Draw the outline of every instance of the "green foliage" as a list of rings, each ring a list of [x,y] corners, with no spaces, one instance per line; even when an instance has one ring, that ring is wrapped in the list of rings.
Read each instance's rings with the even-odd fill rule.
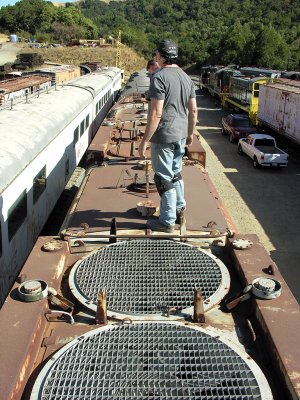
[[[43,0],[24,0],[17,2],[15,6],[9,6],[0,8],[0,26],[7,30],[11,32],[25,31],[33,35],[38,31],[46,31],[50,28],[52,15],[54,7],[51,3],[48,3]]]
[[[74,32],[74,38],[80,37],[87,38],[94,38],[98,36],[98,30],[96,25],[92,21],[82,14],[81,10],[75,6],[63,7],[55,7],[52,3],[42,0],[21,0],[14,6],[1,7],[0,12],[0,22],[1,30],[11,32],[27,32],[21,37],[34,36],[37,40],[37,34],[40,38],[42,36],[49,39],[46,41],[51,41],[51,37],[63,43],[73,38],[72,36]]]
[[[299,71],[300,69],[300,38],[298,39],[297,39],[290,45],[289,50],[287,66],[288,71],[289,70],[295,70]]]
[[[8,6],[0,8],[0,25],[5,31],[14,32],[22,30],[32,33],[41,32],[50,33],[64,41],[71,36],[91,38],[110,36],[117,37],[118,30],[122,30],[122,42],[137,50],[146,57],[150,57],[158,41],[168,37],[178,42],[179,47],[180,63],[187,64],[195,61],[199,64],[221,64],[236,63],[242,65],[254,65],[263,67],[282,68],[288,64],[290,68],[299,69],[300,11],[300,0],[192,0],[133,0],[104,2],[97,0],[81,0],[79,5],[70,4],[64,8],[57,8],[43,0],[22,0],[13,7]]]
[[[35,38],[38,43],[50,43],[51,41],[51,35],[49,33],[37,32],[36,31]]]
[[[141,53],[142,53],[148,50],[150,45],[146,33],[135,27],[126,25],[120,27],[122,34],[122,42],[127,44],[128,46]]]
[[[243,60],[243,65],[251,65],[253,59],[255,43],[255,35],[252,30],[250,25],[246,23],[243,25],[239,22],[237,22],[224,33],[220,42],[218,58],[221,62],[221,64],[227,65],[230,64],[239,64]]]
[[[287,64],[288,59],[289,49],[286,43],[280,34],[271,26],[267,26],[257,35],[256,40],[256,62],[258,67],[276,68],[281,69],[285,69]]]
[[[170,37],[178,42],[180,50],[180,60],[183,65],[191,62],[221,64],[236,63],[242,65],[258,65],[275,68],[286,65],[288,61],[290,45],[300,38],[300,30],[298,22],[300,18],[300,5],[299,0],[244,0],[240,2],[233,0],[195,0],[191,2],[187,0],[129,0],[122,2],[111,2],[107,4],[98,0],[84,0],[80,4],[83,13],[94,21],[102,35],[115,33],[119,29],[124,30],[123,41],[140,51],[146,56],[150,56],[157,42],[163,38]],[[293,51],[290,60],[291,65],[297,63],[296,51]],[[264,30],[267,25],[273,29],[273,34]]]

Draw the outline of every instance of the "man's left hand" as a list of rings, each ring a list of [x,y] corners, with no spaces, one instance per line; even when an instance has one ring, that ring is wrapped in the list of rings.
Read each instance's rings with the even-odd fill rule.
[[[189,146],[193,143],[193,135],[188,135],[186,139],[186,146],[190,147]]]

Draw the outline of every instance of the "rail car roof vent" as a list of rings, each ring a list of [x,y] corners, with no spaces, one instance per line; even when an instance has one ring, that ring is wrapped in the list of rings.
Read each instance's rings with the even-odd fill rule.
[[[214,331],[205,331],[199,327],[186,326],[177,322],[170,323],[136,322],[131,324],[109,325],[90,331],[66,345],[50,358],[36,380],[31,396],[31,400],[92,399],[125,399],[212,400],[260,400],[269,400],[273,398],[267,381],[259,367],[247,354]]]
[[[141,239],[120,242],[106,247],[93,253],[75,264],[70,273],[69,284],[74,295],[84,306],[95,311],[99,292],[106,291],[107,299],[108,316],[124,317],[124,314],[136,319],[145,319],[149,314],[158,316],[167,313],[169,309],[176,313],[193,313],[194,289],[201,289],[204,301],[204,311],[219,303],[229,290],[230,280],[228,271],[224,264],[212,254],[186,244],[168,240],[157,240]]]

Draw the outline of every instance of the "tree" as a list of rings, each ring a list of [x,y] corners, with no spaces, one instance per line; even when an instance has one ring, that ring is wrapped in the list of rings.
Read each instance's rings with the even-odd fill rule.
[[[130,26],[123,26],[119,29],[122,31],[122,42],[133,48],[141,53],[147,53],[151,47],[148,40],[147,35],[141,30],[137,28]]]
[[[75,25],[69,26],[58,22],[54,22],[52,25],[52,33],[54,40],[58,42],[63,44],[70,43],[72,39],[79,39],[83,37],[83,27]]]
[[[221,39],[219,49],[219,53],[218,57],[222,64],[226,65],[231,64],[251,65],[252,64],[254,48],[255,44],[255,36],[249,24],[245,24],[243,25],[238,21],[233,27],[228,29]]]
[[[297,39],[289,46],[289,50],[287,64],[286,69],[289,70],[294,70],[299,71],[300,69],[300,38],[298,39]]]
[[[33,35],[38,31],[44,31],[50,28],[52,20],[52,16],[54,11],[54,7],[53,5],[42,0],[23,0],[16,3],[16,5],[9,11],[13,11],[14,22],[13,31],[19,31],[21,30],[26,31]]]
[[[271,25],[263,28],[261,32],[258,35],[256,40],[255,59],[255,64],[259,67],[272,68],[285,69],[287,64],[288,58],[289,49],[287,44],[284,40],[280,33],[276,31]]]

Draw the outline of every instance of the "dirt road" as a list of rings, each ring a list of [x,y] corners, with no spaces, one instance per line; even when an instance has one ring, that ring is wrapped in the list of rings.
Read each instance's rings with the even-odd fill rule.
[[[20,50],[20,48],[16,43],[12,43],[8,42],[9,43],[2,43],[2,46],[0,46],[0,65],[3,65],[7,63],[14,63],[16,59],[17,55]]]
[[[253,233],[257,234],[264,246],[270,253],[295,296],[300,303],[300,247],[299,243],[300,235],[300,156],[290,156],[288,168],[282,170],[272,169],[266,169],[254,170],[250,157],[237,155],[237,144],[230,144],[228,137],[221,134],[221,117],[226,113],[214,101],[210,96],[199,93],[197,99],[199,111],[199,124],[198,131],[201,135],[201,141],[207,153],[207,170],[225,206],[232,218],[239,233]]]

